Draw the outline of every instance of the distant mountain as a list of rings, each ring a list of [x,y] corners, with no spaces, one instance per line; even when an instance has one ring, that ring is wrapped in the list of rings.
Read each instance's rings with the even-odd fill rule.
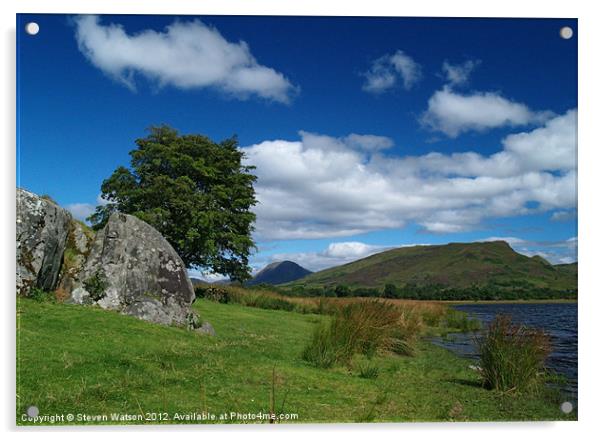
[[[555,289],[577,289],[577,264],[554,266],[540,256],[530,257],[517,253],[504,241],[492,242],[454,243],[443,245],[420,246],[397,248],[380,253],[343,265],[316,272],[296,282],[290,282],[288,286],[302,285],[308,287],[320,287],[340,285],[346,285],[350,287],[365,287],[382,288],[387,284],[398,286],[410,285],[421,286],[436,286],[463,288],[496,284],[502,286],[528,286]]]
[[[201,279],[190,277],[190,279],[193,285],[193,287],[202,286],[204,286],[210,284]]]
[[[253,279],[247,282],[247,285],[268,284],[276,285],[298,280],[312,273],[312,272],[291,261],[283,261],[279,262],[275,262],[268,265],[259,272],[256,275]]]

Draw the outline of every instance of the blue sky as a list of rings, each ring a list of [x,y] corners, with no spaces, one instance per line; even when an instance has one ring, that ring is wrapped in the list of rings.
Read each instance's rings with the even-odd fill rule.
[[[276,259],[291,258],[313,270],[347,262],[390,247],[505,238],[519,252],[542,255],[555,263],[576,260],[576,176],[577,22],[571,19],[461,19],[183,16],[81,16],[18,15],[18,185],[51,196],[78,216],[86,216],[97,202],[101,183],[117,166],[129,163],[128,153],[150,125],[168,123],[183,133],[202,133],[218,141],[236,133],[249,163],[257,166],[258,219],[255,237],[260,250],[251,261],[256,269]],[[33,37],[24,32],[25,23],[37,21],[41,31]],[[558,31],[566,25],[574,30],[572,39],[562,39]]]

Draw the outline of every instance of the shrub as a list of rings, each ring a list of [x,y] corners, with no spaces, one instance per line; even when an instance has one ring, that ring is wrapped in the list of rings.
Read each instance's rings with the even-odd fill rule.
[[[54,299],[58,302],[63,302],[70,298],[70,293],[64,288],[60,286],[54,291]]]
[[[94,275],[83,282],[84,287],[86,291],[90,294],[90,298],[94,301],[98,301],[105,296],[105,291],[108,285],[104,272],[98,270]]]
[[[477,339],[478,352],[481,359],[481,373],[485,387],[505,392],[518,391],[528,391],[536,389],[542,384],[545,370],[545,361],[551,350],[550,337],[541,330],[528,328],[524,326],[512,324],[510,316],[498,315],[490,324],[482,336]]]
[[[198,286],[200,287],[195,288],[195,296],[198,298],[203,298],[207,299],[211,301],[222,303],[229,303],[231,298],[228,290],[222,288],[209,286],[211,287]]]
[[[51,292],[48,292],[42,289],[37,287],[33,287],[29,292],[28,297],[36,301],[41,302],[46,302],[51,301],[55,298],[54,297]]]

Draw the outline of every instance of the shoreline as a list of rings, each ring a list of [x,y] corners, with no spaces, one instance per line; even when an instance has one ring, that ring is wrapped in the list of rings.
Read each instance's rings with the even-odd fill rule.
[[[432,300],[431,302],[441,303],[447,305],[477,305],[500,304],[555,304],[574,303],[578,303],[578,299],[528,299],[522,300],[482,300],[481,301],[475,300]]]

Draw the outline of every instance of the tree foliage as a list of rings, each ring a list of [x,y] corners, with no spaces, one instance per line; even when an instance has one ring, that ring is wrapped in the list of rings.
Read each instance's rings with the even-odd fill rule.
[[[255,216],[250,210],[256,203],[253,185],[256,179],[252,172],[254,168],[243,164],[244,153],[238,148],[237,138],[233,138],[217,143],[202,135],[179,135],[175,129],[165,126],[151,127],[148,137],[136,140],[137,148],[130,152],[131,160],[130,168],[120,166],[102,184],[102,197],[109,203],[98,207],[89,219],[96,230],[103,227],[111,214],[115,211],[131,214],[150,224],[163,234],[178,253],[188,267],[198,267],[229,276],[233,279],[243,281],[251,277],[247,258],[254,246],[251,235]]]

